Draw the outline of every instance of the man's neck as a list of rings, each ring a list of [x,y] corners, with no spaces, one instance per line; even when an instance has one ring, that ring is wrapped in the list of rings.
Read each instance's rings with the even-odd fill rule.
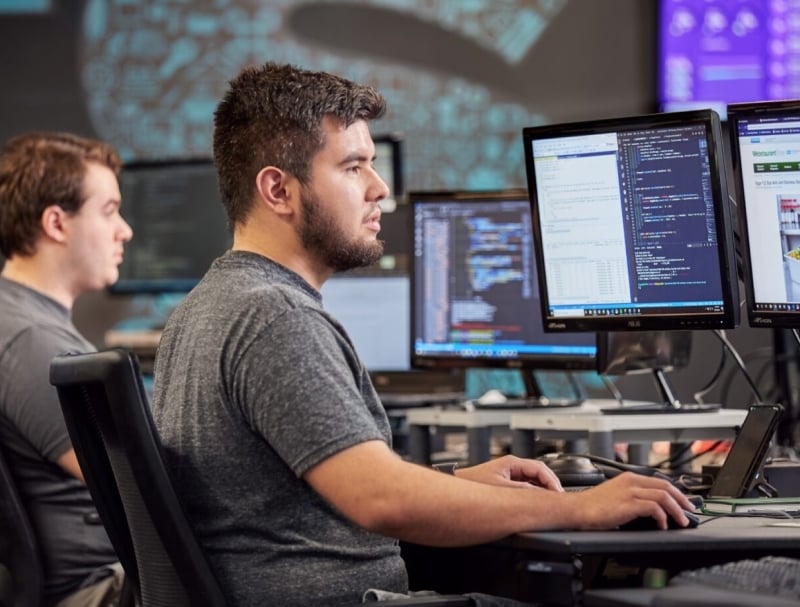
[[[328,268],[316,267],[311,259],[302,251],[298,251],[299,243],[290,241],[280,243],[273,241],[267,243],[263,242],[263,238],[248,238],[246,233],[236,232],[234,236],[232,249],[254,253],[269,259],[296,273],[317,290],[321,290],[322,284],[334,273]]]

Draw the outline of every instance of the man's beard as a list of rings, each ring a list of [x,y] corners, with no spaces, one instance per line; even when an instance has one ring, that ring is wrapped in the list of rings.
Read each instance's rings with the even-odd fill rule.
[[[301,194],[302,218],[300,228],[300,239],[307,251],[336,272],[341,272],[371,265],[381,258],[384,248],[384,242],[380,240],[370,242],[354,238],[349,241],[333,215],[324,211],[318,197],[304,187]]]

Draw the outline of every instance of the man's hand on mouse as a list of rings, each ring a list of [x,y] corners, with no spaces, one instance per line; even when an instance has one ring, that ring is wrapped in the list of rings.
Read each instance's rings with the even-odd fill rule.
[[[618,476],[584,491],[572,493],[566,495],[578,510],[575,514],[578,529],[609,529],[617,527],[637,517],[652,517],[656,522],[659,529],[668,529],[668,517],[672,517],[681,528],[687,526],[689,521],[684,514],[684,510],[693,511],[694,507],[687,497],[666,480],[641,475],[630,472],[624,472]]]
[[[693,511],[694,507],[687,497],[666,480],[642,475],[631,472],[624,472],[614,478],[581,492],[565,493],[555,473],[542,461],[507,455],[474,466],[456,469],[455,475],[460,478],[493,485],[535,489],[548,489],[562,493],[563,499],[569,500],[575,523],[574,529],[613,529],[638,517],[652,517],[659,529],[668,529],[668,517],[672,517],[681,528],[690,524],[683,511]]]

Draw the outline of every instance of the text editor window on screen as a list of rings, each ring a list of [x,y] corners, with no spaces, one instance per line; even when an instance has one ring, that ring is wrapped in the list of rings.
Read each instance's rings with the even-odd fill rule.
[[[527,366],[533,368],[574,368],[589,364],[596,350],[593,336],[588,334],[550,335],[543,332],[534,255],[529,201],[525,195],[498,198],[488,194],[468,193],[449,197],[433,193],[420,195],[412,200],[414,215],[413,353],[417,363],[444,366]]]
[[[723,301],[708,146],[703,124],[568,136],[532,141],[546,282],[551,316],[680,313],[721,308]]]

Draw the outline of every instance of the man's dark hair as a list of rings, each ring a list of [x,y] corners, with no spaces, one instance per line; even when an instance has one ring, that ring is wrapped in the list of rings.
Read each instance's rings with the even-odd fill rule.
[[[121,165],[120,157],[112,146],[104,142],[67,133],[55,132],[33,132],[9,139],[0,152],[0,252],[7,257],[14,255],[30,256],[35,252],[35,244],[40,234],[42,213],[48,206],[56,205],[69,213],[77,213],[85,201],[84,180],[87,170],[87,163],[92,162],[106,166],[118,175]]]
[[[215,111],[213,145],[221,195],[231,226],[243,221],[249,212],[253,201],[257,173],[265,166],[275,166],[293,175],[304,185],[308,184],[312,157],[326,144],[321,124],[326,116],[334,117],[346,127],[358,120],[372,120],[380,117],[385,112],[385,100],[374,88],[358,84],[330,73],[305,70],[292,66],[269,62],[262,66],[246,68],[231,82],[228,90]]]

